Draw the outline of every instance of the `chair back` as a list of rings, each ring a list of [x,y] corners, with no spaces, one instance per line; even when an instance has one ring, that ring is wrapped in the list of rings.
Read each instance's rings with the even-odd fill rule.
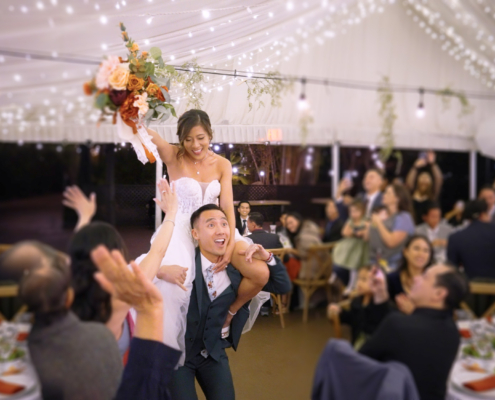
[[[302,263],[300,275],[300,278],[310,282],[313,281],[328,280],[331,275],[333,263],[332,254],[332,250],[336,243],[327,243],[311,246],[307,251],[307,257],[301,261]]]

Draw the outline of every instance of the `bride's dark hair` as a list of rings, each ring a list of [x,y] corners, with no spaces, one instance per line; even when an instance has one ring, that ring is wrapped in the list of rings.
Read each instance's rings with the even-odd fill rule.
[[[183,156],[185,151],[184,146],[184,142],[187,136],[194,127],[199,126],[203,127],[212,141],[213,134],[209,117],[207,113],[201,110],[195,109],[191,109],[182,114],[178,120],[177,134],[179,138],[179,150],[177,154],[178,159]]]

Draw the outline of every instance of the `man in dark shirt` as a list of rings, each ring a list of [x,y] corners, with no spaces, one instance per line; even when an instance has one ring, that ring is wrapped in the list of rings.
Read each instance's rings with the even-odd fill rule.
[[[459,333],[453,318],[453,310],[457,309],[470,289],[464,276],[454,268],[439,264],[427,269],[423,274],[415,278],[409,297],[415,306],[414,312],[410,316],[396,311],[386,316],[391,310],[386,282],[382,273],[375,269],[372,276],[373,307],[368,307],[367,319],[375,321],[384,318],[377,330],[360,350],[361,353],[379,361],[400,361],[410,369],[422,400],[445,400],[446,386],[450,370],[456,357],[460,341]]]
[[[263,228],[264,218],[262,214],[257,212],[253,212],[249,214],[247,222],[247,226],[251,234],[246,237],[252,239],[254,243],[262,245],[266,249],[279,249],[283,248],[278,235],[266,232]]]
[[[476,200],[466,204],[465,214],[466,218],[472,221],[467,227],[453,234],[449,237],[447,249],[447,257],[450,262],[457,266],[462,266],[469,279],[480,278],[495,278],[495,267],[494,263],[495,255],[495,224],[491,222],[488,206],[485,200]]]

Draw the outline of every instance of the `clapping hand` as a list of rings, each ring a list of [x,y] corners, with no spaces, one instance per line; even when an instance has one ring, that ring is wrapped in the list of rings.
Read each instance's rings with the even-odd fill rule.
[[[89,198],[85,196],[79,187],[75,185],[66,188],[63,194],[63,199],[62,204],[67,207],[74,209],[78,215],[79,220],[76,227],[76,231],[80,229],[83,226],[89,223],[96,212],[96,193],[91,193]]]
[[[386,282],[385,277],[382,271],[378,266],[374,266],[371,271],[369,281],[369,286],[374,298],[374,302],[377,304],[383,303],[389,300],[389,296]]]
[[[414,303],[413,303],[405,293],[400,293],[402,294],[398,294],[395,298],[396,303],[399,310],[406,314],[410,314],[414,311],[415,307]]]

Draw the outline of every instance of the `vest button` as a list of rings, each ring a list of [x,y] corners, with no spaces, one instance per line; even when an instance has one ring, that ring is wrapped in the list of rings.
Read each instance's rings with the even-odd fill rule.
[[[192,338],[188,339],[191,341],[189,342],[193,342],[193,339]]]

